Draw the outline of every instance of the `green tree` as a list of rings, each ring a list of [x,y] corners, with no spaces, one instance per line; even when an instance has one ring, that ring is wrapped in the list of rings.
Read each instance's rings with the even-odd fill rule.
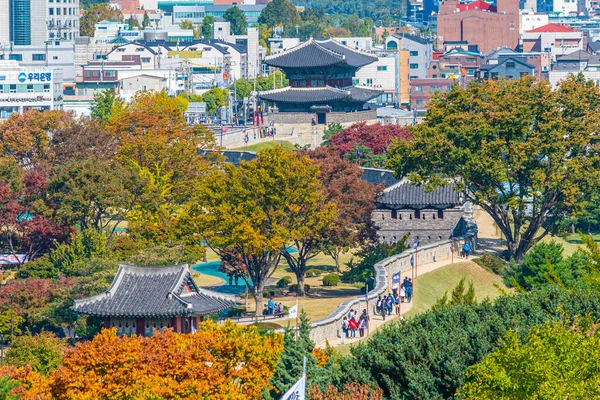
[[[188,20],[182,20],[179,25],[181,29],[189,30],[194,28],[192,21]]]
[[[337,123],[330,123],[324,130],[323,141],[321,145],[324,146],[329,146],[329,139],[335,134],[343,130],[343,128],[341,124],[336,122]]]
[[[219,88],[213,88],[203,94],[203,99],[206,104],[207,114],[214,115],[219,107],[227,106],[228,102],[229,92],[227,89]]]
[[[283,25],[287,30],[300,24],[301,22],[300,14],[294,5],[288,0],[275,0],[271,2],[262,10],[258,20],[258,24],[264,24],[270,27]]]
[[[246,17],[243,11],[237,6],[234,6],[228,9],[227,9],[223,16],[224,20],[230,22],[231,32],[234,35],[245,35],[247,32],[247,27],[248,25]]]
[[[306,371],[308,377],[316,377],[317,373],[316,357],[312,354],[316,344],[310,339],[310,321],[303,309],[300,313],[298,328],[298,338],[296,341],[296,334],[295,330],[287,328],[284,334],[284,349],[282,352],[274,374],[270,381],[275,390],[270,394],[276,398],[287,391],[302,375],[304,357],[306,357]]]
[[[465,385],[459,390],[460,398],[488,400],[495,399],[584,399],[597,398],[600,384],[600,376],[597,372],[600,367],[600,335],[596,328],[589,330],[579,326],[567,327],[554,323],[534,327],[529,333],[523,344],[514,330],[509,331],[504,338],[500,348],[485,357],[482,362],[468,368],[466,372]]]
[[[151,25],[151,22],[149,17],[147,13],[148,12],[144,12],[144,15],[142,25],[142,29],[144,29],[144,30]]]
[[[118,97],[117,97],[113,91],[107,89],[103,91],[94,93],[93,97],[93,101],[90,107],[91,113],[91,118],[97,118],[104,122],[108,122],[110,119],[115,108],[119,108],[123,106],[123,101]]]
[[[140,25],[138,20],[136,16],[135,15],[131,15],[127,22],[128,24],[129,29],[132,30],[135,28],[140,28]]]
[[[204,39],[205,40],[211,40],[212,36],[212,25],[213,25],[215,21],[214,17],[210,16],[205,16],[203,19],[201,32]]]
[[[33,371],[44,375],[48,375],[50,371],[57,369],[62,363],[62,356],[67,344],[66,340],[57,338],[54,334],[47,332],[42,332],[36,335],[27,334],[16,338],[7,353],[6,357],[10,365],[21,367],[27,365],[31,366]]]
[[[507,240],[510,257],[519,263],[527,251],[544,236],[554,231],[558,221],[565,216],[582,210],[597,186],[600,176],[600,143],[593,135],[600,127],[600,88],[580,75],[571,75],[554,89],[545,81],[536,82],[529,76],[517,80],[474,82],[464,89],[457,86],[433,99],[425,121],[412,128],[413,139],[409,141],[395,141],[388,151],[389,165],[400,176],[408,176],[411,182],[425,184],[431,189],[454,181],[456,189],[464,193],[466,199],[478,205],[491,216]]]
[[[95,25],[101,21],[106,20],[116,20],[123,23],[123,15],[120,10],[114,9],[107,3],[100,3],[85,10],[83,15],[80,20],[80,35],[85,36],[94,37]]]
[[[10,338],[11,332],[14,332],[14,335],[17,336],[21,334],[23,325],[25,322],[25,318],[18,314],[15,306],[12,311],[8,309],[0,313],[0,333],[6,337]],[[11,314],[12,316],[12,324],[11,321]]]
[[[432,307],[432,311],[447,305],[471,305],[475,303],[476,299],[474,286],[473,281],[469,281],[469,287],[465,293],[465,277],[463,277],[452,291],[450,301],[448,299],[447,292],[445,292],[443,296],[437,300],[435,304]]]
[[[0,400],[19,400],[19,395],[12,395],[13,390],[19,387],[20,385],[18,381],[13,380],[8,376],[0,377]]]
[[[199,195],[197,204],[190,212],[196,231],[202,233],[208,245],[219,255],[233,253],[245,269],[240,275],[248,274],[252,281],[257,316],[262,313],[263,291],[266,282],[276,269],[280,260],[282,250],[293,238],[288,227],[289,213],[297,214],[305,208],[306,199],[304,187],[318,187],[318,167],[306,157],[298,157],[293,153],[287,152],[278,147],[259,152],[256,159],[250,162],[242,162],[239,168],[227,164],[210,179],[205,179],[197,191]]]
[[[386,258],[402,252],[408,248],[405,244],[406,236],[398,242],[394,244],[380,243],[374,243],[364,246],[353,254],[360,260],[356,262],[353,257],[348,264],[348,270],[343,272],[343,282],[350,282],[371,283],[374,276],[374,271],[373,266]]]
[[[563,253],[564,249],[562,245],[554,240],[548,243],[541,242],[532,247],[527,253],[520,264],[512,263],[509,268],[505,269],[503,274],[508,285],[521,288],[528,290],[548,284],[556,284],[568,286],[572,286],[578,282],[584,275],[587,275],[586,266],[587,261],[585,256],[582,252],[578,251],[568,258],[563,258]]]
[[[231,92],[233,92],[236,97],[236,100],[242,100],[245,98],[250,98],[251,94],[253,90],[253,82],[243,78],[241,79],[236,79],[234,83],[230,87]]]

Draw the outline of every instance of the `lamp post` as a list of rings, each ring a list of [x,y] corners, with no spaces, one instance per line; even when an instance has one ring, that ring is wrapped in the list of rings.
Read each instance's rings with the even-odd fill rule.
[[[11,341],[11,345],[12,345],[14,337],[14,330],[13,311],[13,306],[14,294],[11,293],[10,296],[10,319]]]

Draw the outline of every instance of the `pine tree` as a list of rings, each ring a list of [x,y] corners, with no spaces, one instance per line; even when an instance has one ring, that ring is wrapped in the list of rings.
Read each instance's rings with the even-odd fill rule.
[[[316,357],[312,353],[316,344],[310,338],[310,321],[303,309],[300,315],[298,340],[295,339],[295,332],[290,328],[286,329],[284,336],[284,348],[275,373],[270,382],[277,390],[270,393],[271,398],[278,398],[284,393],[301,378],[303,366],[303,360],[306,355],[306,366],[307,378],[310,383],[311,378],[317,375]]]
[[[150,19],[147,13],[145,11],[142,24],[142,28],[145,29],[149,26],[150,26]]]

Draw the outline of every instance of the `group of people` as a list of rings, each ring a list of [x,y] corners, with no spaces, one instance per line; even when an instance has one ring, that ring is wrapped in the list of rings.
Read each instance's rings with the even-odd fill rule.
[[[375,309],[376,313],[382,315],[383,319],[384,320],[395,311],[396,315],[400,315],[400,304],[406,302],[411,302],[413,293],[413,283],[411,278],[406,277],[400,286],[399,291],[397,289],[393,289],[393,293],[383,297],[379,296],[376,303]]]
[[[347,315],[343,317],[342,326],[342,330],[345,338],[356,338],[357,329],[361,338],[365,336],[365,330],[369,331],[368,330],[369,322],[370,318],[368,314],[366,309],[363,310],[360,316],[357,316],[357,311],[352,309],[348,313]]]
[[[263,312],[263,316],[273,315],[278,316],[283,316],[285,313],[284,305],[281,302],[277,303],[276,301],[275,303],[271,297],[268,302],[264,305]]]

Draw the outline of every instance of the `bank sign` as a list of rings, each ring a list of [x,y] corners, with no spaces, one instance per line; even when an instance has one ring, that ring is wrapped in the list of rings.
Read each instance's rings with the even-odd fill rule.
[[[22,83],[27,82],[25,81],[32,82],[50,82],[52,77],[52,73],[51,72],[33,73],[29,73],[21,72],[18,76],[18,81]]]

